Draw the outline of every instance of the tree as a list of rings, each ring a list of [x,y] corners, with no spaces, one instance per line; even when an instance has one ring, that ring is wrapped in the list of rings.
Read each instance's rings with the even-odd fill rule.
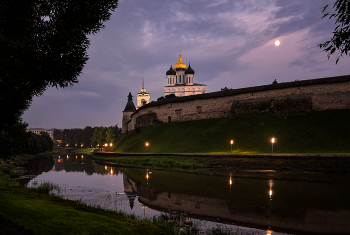
[[[51,138],[47,132],[40,132],[40,136],[42,139],[42,140],[44,147],[43,152],[47,151],[50,152],[53,150],[54,143]]]
[[[90,146],[91,148],[92,142],[92,137],[94,132],[94,128],[93,128],[90,126],[86,126],[83,130],[83,140],[82,138],[83,147],[89,148]]]
[[[336,51],[338,51],[338,55],[336,61],[337,64],[339,60],[344,54],[348,56],[348,52],[350,49],[350,0],[336,0],[333,5],[334,10],[335,8],[335,13],[325,12],[329,5],[325,6],[322,11],[324,14],[322,18],[329,16],[329,19],[334,19],[336,26],[334,31],[333,36],[330,40],[318,45],[320,48],[324,48],[323,50],[329,54],[327,54],[328,60],[332,54]]]
[[[40,135],[30,132],[28,132],[29,136],[29,137],[25,143],[23,151],[26,153],[37,153],[49,151],[50,152],[52,151],[54,144],[54,143],[47,132],[41,132]]]
[[[159,97],[157,100],[158,101],[169,99],[176,98],[176,95],[174,94],[170,94],[168,95]]]
[[[0,130],[0,158],[8,158],[14,154],[20,152],[23,148],[27,139],[30,137],[30,132],[26,132],[26,129],[28,125],[29,124],[25,123],[16,122],[14,125],[8,126],[6,131],[4,130]]]
[[[220,91],[225,91],[232,90],[232,88],[229,88],[225,87],[220,89],[222,90]]]
[[[113,143],[114,142],[116,138],[115,131],[113,126],[109,127],[108,126],[106,133],[106,141],[109,145],[109,143]]]
[[[88,58],[86,51],[90,42],[87,35],[95,34],[104,27],[103,23],[110,18],[111,13],[117,6],[118,0],[72,0],[68,1],[52,0],[3,0],[0,4],[0,110],[7,110],[1,113],[0,131],[8,132],[11,127],[21,120],[21,115],[29,107],[33,97],[42,95],[48,87],[64,88],[75,84]]]
[[[62,131],[58,129],[54,129],[53,134],[55,140],[62,140],[63,138],[63,132]]]
[[[95,127],[92,140],[94,146],[99,145],[100,148],[103,147],[106,142],[106,135],[107,127],[100,126],[102,127]]]

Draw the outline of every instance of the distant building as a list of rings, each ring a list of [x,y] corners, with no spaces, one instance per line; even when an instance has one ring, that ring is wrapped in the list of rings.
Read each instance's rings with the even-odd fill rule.
[[[193,95],[202,94],[206,93],[207,85],[202,84],[194,83],[194,77],[195,71],[192,69],[190,63],[187,69],[186,64],[182,61],[181,54],[180,54],[178,62],[174,66],[174,68],[170,67],[170,69],[166,72],[167,82],[167,86],[164,87],[165,90],[164,95],[174,94],[179,97]]]
[[[41,132],[45,132],[48,133],[51,139],[54,139],[53,134],[54,129],[50,129],[36,128],[31,128],[27,129],[27,132],[29,132],[29,131],[36,134],[40,135]]]
[[[142,88],[140,92],[141,93],[137,93],[137,104],[136,109],[137,109],[146,104],[149,103],[150,99],[150,94],[146,92],[146,89],[144,87],[144,77],[142,77]]]

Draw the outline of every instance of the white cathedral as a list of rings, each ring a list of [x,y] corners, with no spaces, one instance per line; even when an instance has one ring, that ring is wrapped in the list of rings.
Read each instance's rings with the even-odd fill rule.
[[[206,93],[207,85],[202,84],[194,83],[194,77],[195,71],[191,67],[189,63],[188,69],[186,65],[182,60],[180,52],[179,60],[174,66],[174,68],[170,67],[170,69],[166,72],[167,82],[167,86],[164,87],[165,90],[164,95],[174,94],[179,97],[184,96],[194,95]]]
[[[187,67],[185,63],[183,62],[180,54],[178,62],[166,72],[167,82],[167,86],[164,87],[165,91],[164,96],[168,95],[173,94],[178,97],[185,96],[201,94],[206,93],[207,85],[202,84],[194,83],[194,77],[195,71],[191,68],[191,64]],[[145,104],[150,103],[150,94],[146,92],[146,90],[144,87],[144,77],[142,77],[142,88],[138,94],[137,92],[137,101],[136,110]]]

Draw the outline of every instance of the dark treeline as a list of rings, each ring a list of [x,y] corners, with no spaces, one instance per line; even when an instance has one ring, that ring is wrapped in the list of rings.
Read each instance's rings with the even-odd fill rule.
[[[52,139],[50,138],[49,134],[45,132],[41,132],[40,135],[30,132],[28,132],[28,134],[29,136],[24,145],[23,152],[26,153],[36,153],[47,152],[45,151],[51,152],[53,149],[54,143]]]
[[[52,151],[54,144],[48,133],[42,131],[40,135],[35,134],[31,132],[27,132],[26,129],[28,125],[27,123],[22,123],[18,122],[18,123],[14,125],[9,128],[10,132],[4,131],[0,131],[0,158],[4,159],[9,158],[15,154],[22,153],[39,153],[48,151]]]
[[[71,147],[82,147],[87,148],[92,147],[103,146],[107,143],[108,145],[113,142],[121,135],[122,131],[116,124],[115,126],[105,127],[101,126],[99,127],[95,127],[87,126],[83,129],[78,128],[61,130],[55,129],[54,132],[54,139],[62,141],[61,145]]]

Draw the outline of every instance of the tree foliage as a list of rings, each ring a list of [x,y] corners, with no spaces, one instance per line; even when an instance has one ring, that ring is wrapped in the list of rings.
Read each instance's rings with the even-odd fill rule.
[[[225,87],[220,89],[222,90],[220,91],[225,91],[232,90],[232,88],[229,88]]]
[[[111,13],[117,6],[118,0],[69,0],[65,1],[57,0],[1,0],[0,5],[0,111],[2,109],[0,127],[0,145],[5,146],[14,143],[13,131],[22,126],[21,133],[25,132],[25,128],[21,122],[21,115],[30,105],[33,97],[42,95],[48,87],[65,88],[78,82],[78,78],[88,58],[86,51],[90,42],[87,35],[95,34],[104,27],[104,23],[110,18]],[[12,154],[11,148],[0,149],[2,155]]]
[[[7,158],[11,156],[16,153],[18,153],[22,151],[27,139],[30,137],[30,133],[26,132],[26,127],[27,129],[28,124],[19,122],[16,122],[14,125],[6,126],[6,130],[0,130],[0,158]]]
[[[337,64],[339,60],[344,54],[347,55],[350,49],[350,0],[338,0],[334,2],[333,7],[336,13],[331,13],[326,11],[329,5],[326,5],[323,9],[324,14],[322,18],[329,17],[329,19],[335,20],[336,27],[333,33],[333,37],[328,41],[322,44],[317,45],[329,54],[327,54],[328,60],[334,52],[338,51],[338,55],[336,61]]]
[[[64,129],[63,131],[59,130],[54,131],[54,139],[62,136],[62,141],[64,146],[68,145],[68,147],[82,147],[87,148],[92,147],[96,147],[97,145],[102,146],[107,143],[109,144],[112,143],[121,135],[122,131],[116,124],[115,126],[105,127],[104,126],[96,127],[87,126],[83,129],[78,128],[70,129]]]
[[[31,153],[31,154],[36,153],[47,152],[45,151],[51,152],[53,149],[54,143],[47,132],[41,132],[40,135],[34,134],[36,133],[29,132],[29,137],[27,140],[23,149],[23,152],[27,153]]]
[[[169,99],[176,98],[176,95],[174,94],[170,94],[168,95],[159,97],[158,99],[157,97],[157,101],[159,101]]]

